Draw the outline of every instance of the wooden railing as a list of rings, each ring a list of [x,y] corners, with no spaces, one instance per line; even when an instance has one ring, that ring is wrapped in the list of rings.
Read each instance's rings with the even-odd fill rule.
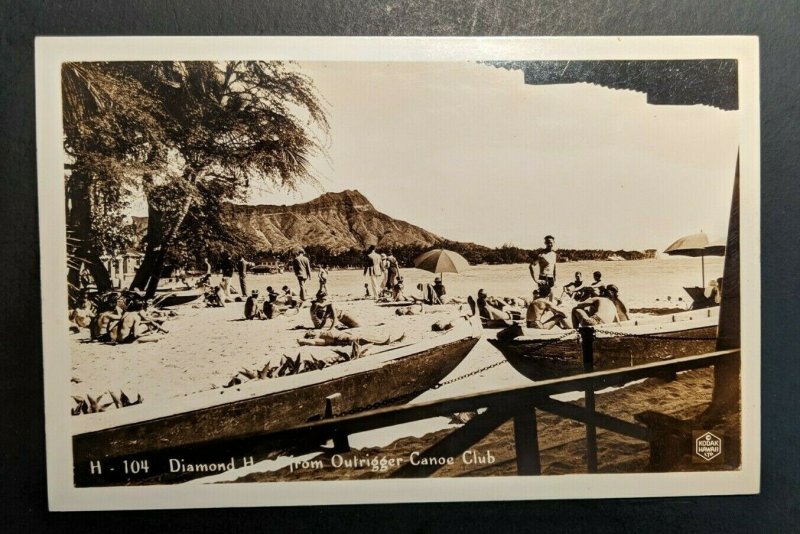
[[[333,439],[335,449],[340,451],[348,448],[347,440],[350,435],[409,422],[441,416],[449,416],[456,412],[480,411],[479,414],[420,454],[420,465],[405,464],[389,476],[393,477],[426,477],[434,473],[440,466],[433,463],[426,465],[422,458],[434,458],[460,455],[504,423],[513,419],[518,475],[537,475],[541,472],[536,411],[540,410],[583,423],[586,427],[587,457],[587,472],[597,471],[596,429],[601,428],[636,439],[649,441],[650,433],[647,427],[597,412],[594,408],[594,391],[610,387],[620,386],[637,380],[694,369],[713,366],[740,358],[740,349],[734,349],[649,363],[627,368],[590,372],[581,375],[545,380],[524,386],[460,396],[434,401],[383,408],[336,418],[335,408],[329,410],[330,419],[306,424],[280,431],[259,435],[260,446],[292,444],[294,452],[311,451],[319,448],[319,444]],[[582,391],[586,394],[584,406],[552,399],[553,395]]]

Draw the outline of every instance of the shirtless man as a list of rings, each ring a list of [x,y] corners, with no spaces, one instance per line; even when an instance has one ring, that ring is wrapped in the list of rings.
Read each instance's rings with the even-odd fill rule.
[[[478,290],[477,306],[479,315],[485,319],[490,320],[511,320],[512,318],[511,314],[498,308],[491,303],[491,299],[483,289]]]
[[[266,316],[259,306],[258,300],[259,294],[257,290],[253,290],[251,294],[247,299],[245,303],[244,312],[245,319],[252,320],[256,320],[266,319]]]
[[[91,339],[103,342],[108,342],[113,340],[110,332],[117,324],[121,320],[126,308],[125,299],[120,296],[116,301],[115,309],[101,312],[95,317],[90,327],[90,331]]]
[[[131,343],[135,341],[156,341],[161,338],[152,334],[158,332],[169,333],[162,326],[149,315],[148,310],[149,300],[138,310],[124,312],[122,318],[110,332],[112,341],[119,343]],[[147,336],[147,339],[141,339]]]
[[[535,263],[529,264],[529,270],[532,278],[538,285],[539,292],[542,297],[547,296],[555,285],[557,256],[554,247],[554,237],[548,234],[544,239],[545,250],[539,254]],[[538,274],[535,272],[538,267]]]
[[[323,329],[328,320],[332,321],[327,330],[333,329],[337,321],[347,328],[356,328],[360,326],[357,320],[347,313],[334,307],[333,304],[327,301],[327,294],[323,292],[318,292],[315,299],[312,303],[310,309],[311,319],[315,329]]]
[[[78,306],[69,313],[69,319],[73,324],[79,328],[91,328],[92,319],[95,317],[95,312],[94,307],[89,299],[85,298],[81,298]]]
[[[577,328],[581,326],[593,326],[601,324],[608,324],[617,321],[617,308],[615,304],[611,299],[597,296],[596,289],[589,287],[578,292],[578,297],[581,301],[572,309],[572,318],[573,328]]]
[[[582,274],[581,272],[575,272],[575,279],[571,282],[563,286],[563,290],[569,295],[574,294],[579,288],[583,287]]]
[[[532,302],[528,306],[526,317],[526,323],[528,327],[540,329],[551,329],[555,326],[565,329],[570,328],[566,320],[566,315],[556,307],[561,302],[555,299],[551,291],[546,297],[540,297],[537,290],[534,290]],[[553,315],[547,320],[541,321],[547,311]]]

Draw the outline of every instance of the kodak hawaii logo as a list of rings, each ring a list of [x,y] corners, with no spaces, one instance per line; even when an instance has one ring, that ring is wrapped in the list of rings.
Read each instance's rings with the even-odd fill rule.
[[[722,452],[722,439],[711,432],[705,432],[695,440],[695,453],[706,461],[710,461],[719,456]]]

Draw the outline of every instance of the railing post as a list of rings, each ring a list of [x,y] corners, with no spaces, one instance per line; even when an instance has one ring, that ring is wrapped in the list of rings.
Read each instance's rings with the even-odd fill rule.
[[[324,419],[329,419],[339,415],[342,411],[343,400],[341,393],[336,393],[328,396],[325,400],[326,404],[325,408]],[[332,439],[333,443],[333,452],[349,452],[350,450],[348,435],[342,432],[335,432]]]
[[[517,465],[517,475],[540,475],[541,471],[540,454],[538,440],[537,416],[535,407],[527,407],[514,415],[514,430]]]
[[[595,398],[593,389],[589,386],[585,391],[585,408],[587,413],[586,432],[587,458],[587,470],[591,473],[597,472],[597,444],[596,427],[594,422],[595,406]],[[593,342],[595,335],[594,327],[588,326],[578,328],[581,338],[581,342],[583,358],[584,372],[592,372],[594,368]]]

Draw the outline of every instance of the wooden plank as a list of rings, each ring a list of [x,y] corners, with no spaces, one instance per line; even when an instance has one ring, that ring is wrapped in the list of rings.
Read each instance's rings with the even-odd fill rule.
[[[649,441],[650,437],[649,431],[646,427],[615,418],[606,414],[599,412],[595,412],[593,416],[594,422],[596,426],[626,436],[644,441]],[[583,423],[587,421],[589,416],[586,408],[577,405],[548,398],[536,401],[536,407],[543,410],[556,415]]]
[[[517,468],[518,475],[541,475],[541,467],[540,454],[538,442],[538,434],[536,410],[534,407],[529,407],[514,415],[514,428]]]
[[[463,453],[510,418],[510,414],[501,412],[497,410],[488,410],[474,417],[462,427],[449,434],[419,455],[415,466],[411,463],[405,463],[390,475],[390,478],[410,478],[427,477],[439,470],[443,465],[437,459],[448,458],[455,458]]]

